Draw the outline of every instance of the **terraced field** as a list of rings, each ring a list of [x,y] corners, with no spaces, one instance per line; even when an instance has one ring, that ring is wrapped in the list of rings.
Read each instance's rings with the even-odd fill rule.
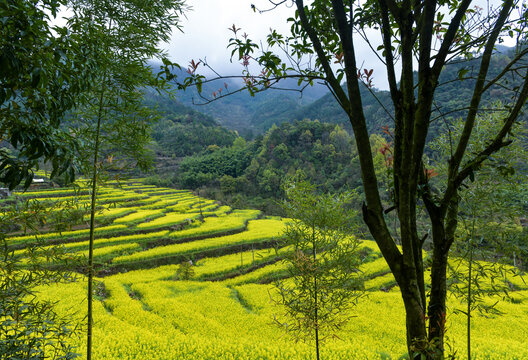
[[[271,281],[285,275],[286,265],[279,260],[288,249],[276,247],[288,220],[266,217],[256,210],[235,210],[195,196],[189,192],[145,185],[139,179],[119,186],[111,183],[100,191],[94,256],[98,271],[98,299],[95,305],[94,355],[96,359],[304,359],[313,357],[310,344],[292,342],[273,322],[274,315],[283,311],[271,300],[275,295]],[[328,341],[322,349],[323,359],[397,359],[405,352],[403,306],[398,289],[375,243],[363,240],[362,246],[365,293],[353,311],[353,317],[336,338]],[[520,277],[509,277],[495,281],[506,281],[515,291],[510,292],[512,299],[488,298],[489,303],[499,302],[497,306],[503,315],[476,315],[473,319],[473,349],[476,359],[528,359],[526,341],[528,334],[528,288]],[[57,285],[40,289],[42,298],[58,299],[61,311],[77,312],[79,322],[84,318],[86,303],[86,283],[81,275],[77,282]],[[42,233],[37,237],[49,244],[61,244],[74,254],[88,254],[88,231],[86,225],[71,231]],[[25,198],[37,198],[50,203],[59,200],[87,201],[88,192],[75,193],[70,188],[32,191],[16,195]],[[448,343],[456,350],[459,358],[465,358],[465,315],[448,316]],[[35,235],[10,235],[7,243],[22,257],[26,246],[36,241]],[[195,276],[190,280],[178,280],[179,263],[191,261]],[[465,306],[452,297],[449,304],[451,312]],[[84,337],[73,340],[83,354]]]

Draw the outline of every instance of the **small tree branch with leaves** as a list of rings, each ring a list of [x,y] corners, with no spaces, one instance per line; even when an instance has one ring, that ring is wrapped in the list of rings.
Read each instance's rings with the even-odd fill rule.
[[[346,193],[338,195],[318,194],[315,187],[304,180],[292,179],[284,187],[286,197],[283,206],[290,219],[285,234],[284,246],[286,253],[284,260],[288,266],[288,278],[276,282],[274,300],[284,308],[284,316],[276,318],[276,322],[296,339],[313,340],[315,344],[316,359],[320,359],[320,345],[326,339],[335,335],[342,325],[350,319],[349,310],[362,293],[362,285],[358,269],[360,262],[358,251],[359,240],[350,235],[353,225],[357,219],[357,213],[349,207],[354,194]]]

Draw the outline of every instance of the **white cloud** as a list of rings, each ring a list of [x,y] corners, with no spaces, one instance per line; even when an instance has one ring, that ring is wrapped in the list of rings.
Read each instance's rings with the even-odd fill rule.
[[[187,0],[186,4],[192,7],[192,11],[186,12],[186,18],[182,18],[183,33],[178,31],[173,34],[171,42],[167,46],[170,58],[181,65],[187,65],[189,61],[206,58],[209,64],[223,72],[239,73],[241,68],[237,58],[232,59],[234,64],[230,64],[230,50],[226,48],[233,33],[227,29],[234,24],[248,34],[255,41],[264,40],[271,27],[285,33],[288,29],[287,18],[293,15],[294,8],[283,6],[273,11],[261,14],[250,9],[253,2],[258,6],[265,6],[270,3],[266,0],[249,1],[245,0]]]

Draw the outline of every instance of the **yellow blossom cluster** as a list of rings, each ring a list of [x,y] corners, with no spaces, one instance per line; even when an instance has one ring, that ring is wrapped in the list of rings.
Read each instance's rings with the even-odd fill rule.
[[[296,360],[313,358],[313,343],[296,342],[273,321],[285,311],[274,301],[273,278],[286,276],[287,265],[278,258],[290,249],[274,249],[270,245],[283,234],[288,220],[277,218],[260,218],[261,212],[254,210],[235,210],[195,196],[189,192],[146,185],[136,179],[126,184],[109,183],[101,192],[101,203],[115,200],[115,205],[103,208],[96,219],[115,218],[114,225],[97,227],[94,254],[97,261],[122,267],[143,261],[182,256],[196,257],[192,263],[194,281],[177,280],[178,263],[148,269],[133,270],[97,279],[97,299],[94,305],[94,320],[93,351],[95,359],[145,359]],[[374,242],[363,240],[358,249],[366,256],[360,267],[367,291],[350,313],[350,321],[326,341],[321,352],[323,359],[398,359],[406,353],[403,303],[394,279]],[[515,269],[476,261],[473,266],[497,267],[497,273],[504,274],[493,280],[513,287],[509,298],[491,297],[483,301],[495,305],[502,315],[474,314],[472,320],[473,359],[528,359],[528,287]],[[77,282],[40,287],[40,298],[59,300],[58,311],[62,314],[71,313],[81,323],[86,312],[86,280],[80,276]],[[448,301],[447,344],[457,351],[457,358],[465,358],[466,316],[452,311],[464,307],[460,299],[451,296]],[[65,239],[64,248],[86,256],[88,228],[62,233],[43,233],[39,237],[44,240]],[[67,188],[47,191],[32,191],[34,197],[58,200],[74,196]],[[8,245],[25,244],[35,240],[35,236],[10,236]],[[451,273],[467,271],[468,263],[457,259],[451,259]],[[81,354],[85,352],[84,336],[70,339]],[[192,222],[178,230],[168,228],[188,219]]]

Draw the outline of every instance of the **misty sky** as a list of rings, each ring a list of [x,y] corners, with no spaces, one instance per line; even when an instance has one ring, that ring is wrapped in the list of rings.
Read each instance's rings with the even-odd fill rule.
[[[182,65],[187,65],[189,61],[206,58],[208,63],[224,75],[240,75],[242,67],[236,57],[230,64],[230,51],[226,48],[233,33],[227,29],[234,24],[245,32],[255,41],[260,40],[264,41],[271,27],[285,34],[290,29],[286,19],[293,16],[296,7],[283,5],[270,12],[260,13],[251,11],[251,4],[255,4],[257,8],[264,9],[269,8],[269,0],[186,0],[186,4],[191,6],[194,10],[186,12],[186,18],[182,18],[183,33],[178,31],[173,34],[172,41],[166,47],[172,60]],[[359,46],[358,57],[360,65],[363,61],[366,67],[375,69],[374,73],[381,75],[375,77],[374,85],[379,88],[387,88],[386,82],[382,74],[383,66],[366,46]]]
[[[173,34],[172,41],[168,46],[169,54],[173,60],[185,65],[190,59],[194,59],[207,57],[208,62],[221,69],[236,69],[240,66],[229,66],[230,52],[226,47],[233,33],[227,29],[234,24],[250,35],[253,40],[264,39],[269,32],[270,27],[286,32],[287,28],[286,19],[293,14],[294,9],[283,6],[273,11],[262,14],[253,12],[250,7],[251,3],[266,5],[268,0],[186,0],[186,4],[192,7],[191,11],[185,11],[186,18],[182,18],[183,33],[178,31]]]
[[[294,14],[295,7],[290,0],[288,6],[283,5],[272,11],[261,14],[257,12],[253,12],[251,8],[252,3],[261,9],[269,8],[269,0],[186,0],[186,4],[192,7],[192,11],[186,11],[186,18],[182,18],[183,33],[178,31],[174,33],[171,42],[165,46],[170,58],[185,67],[191,59],[196,60],[206,58],[209,64],[223,75],[240,75],[242,67],[236,57],[230,64],[230,51],[226,48],[232,33],[227,29],[234,24],[248,34],[255,41],[259,40],[264,41],[271,27],[284,34],[288,32],[289,26],[285,20]],[[359,37],[355,37],[358,66],[374,70],[374,87],[381,89],[388,89],[384,66],[364,43],[359,42]],[[373,31],[369,34],[369,38],[376,48],[381,42],[378,31]],[[474,3],[484,7],[500,3],[499,0],[479,0]]]

